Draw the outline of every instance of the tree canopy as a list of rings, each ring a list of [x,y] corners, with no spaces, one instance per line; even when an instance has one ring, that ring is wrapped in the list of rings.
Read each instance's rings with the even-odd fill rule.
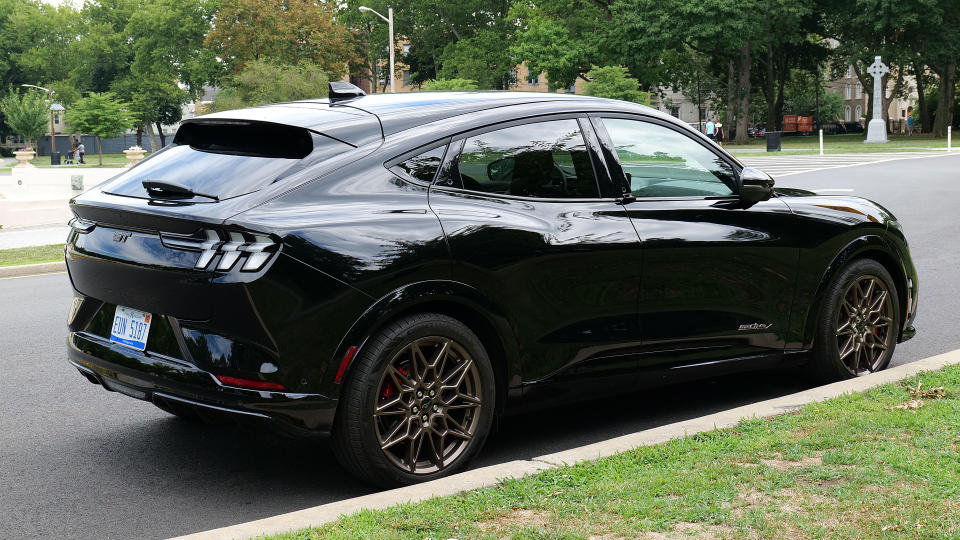
[[[102,167],[102,138],[116,136],[133,127],[134,123],[129,104],[117,99],[110,91],[101,93],[91,93],[87,96],[76,101],[71,108],[66,111],[66,120],[78,131],[96,136],[98,141],[98,153],[99,163]]]
[[[13,131],[31,143],[35,143],[47,130],[48,123],[50,119],[49,104],[46,95],[36,90],[29,90],[21,93],[11,88],[7,95],[0,99],[0,110],[3,114],[5,121]]]
[[[955,0],[535,0],[343,0],[336,2],[308,0],[100,0],[54,6],[38,0],[0,0],[0,83],[4,85],[36,84],[55,89],[57,100],[70,109],[84,94],[110,92],[125,103],[139,134],[180,119],[180,110],[211,86],[219,89],[214,108],[323,95],[326,81],[345,78],[384,92],[389,86],[387,24],[373,13],[358,10],[363,5],[385,15],[393,7],[397,76],[418,88],[514,89],[521,63],[533,74],[545,73],[550,92],[575,87],[626,99],[669,105],[666,90],[674,90],[720,114],[741,140],[754,122],[777,128],[783,115],[809,110],[809,95],[825,121],[836,113],[837,99],[816,89],[852,68],[869,96],[873,82],[865,70],[878,54],[890,68],[881,97],[885,115],[891,99],[917,94],[918,119],[940,136],[954,123],[960,36],[960,13]]]

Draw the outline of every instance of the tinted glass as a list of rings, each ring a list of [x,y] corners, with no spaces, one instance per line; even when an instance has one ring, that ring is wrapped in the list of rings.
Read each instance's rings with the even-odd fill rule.
[[[611,138],[620,161],[627,176],[634,196],[643,197],[732,196],[736,171],[719,156],[688,136],[663,126],[636,120],[606,118],[603,123]]]
[[[527,124],[484,133],[467,139],[459,160],[458,168],[463,187],[470,190],[511,195],[546,198],[594,198],[600,196],[589,155],[577,121],[570,119]]]
[[[159,180],[182,184],[197,192],[212,194],[224,199],[257,190],[273,182],[281,173],[299,160],[269,157],[258,157],[201,151],[185,145],[179,145],[167,149],[123,173],[104,187],[105,192],[147,198],[147,193],[140,182],[144,180]]]
[[[441,163],[444,155],[445,145],[428,151],[408,159],[396,165],[395,168],[414,178],[427,182],[432,182]]]

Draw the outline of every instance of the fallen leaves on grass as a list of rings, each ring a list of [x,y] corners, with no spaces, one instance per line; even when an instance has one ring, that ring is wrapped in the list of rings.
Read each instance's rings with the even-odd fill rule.
[[[893,406],[892,409],[897,409],[910,410],[915,413],[917,409],[922,408],[925,404],[924,400],[918,400],[912,399],[900,405]]]
[[[922,388],[922,381],[917,381],[916,387],[901,385],[909,391],[912,399],[914,400],[923,399],[942,399],[946,397],[946,389],[942,386],[925,389]]]

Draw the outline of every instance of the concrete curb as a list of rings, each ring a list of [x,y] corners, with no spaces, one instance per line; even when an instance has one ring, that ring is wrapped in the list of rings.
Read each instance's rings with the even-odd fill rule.
[[[66,271],[66,266],[64,261],[58,261],[56,262],[0,267],[0,278],[18,277]]]
[[[651,429],[564,451],[472,470],[438,480],[350,499],[236,525],[179,537],[175,540],[214,540],[256,537],[262,535],[280,533],[323,524],[363,509],[381,509],[398,504],[425,500],[434,497],[450,495],[463,491],[496,485],[505,478],[517,478],[560,466],[599,459],[641,446],[656,444],[702,432],[731,427],[744,419],[775,416],[798,409],[804,405],[868,389],[907,378],[924,371],[933,371],[949,365],[960,364],[960,349],[949,352],[855,379],[838,382],[789,395]]]

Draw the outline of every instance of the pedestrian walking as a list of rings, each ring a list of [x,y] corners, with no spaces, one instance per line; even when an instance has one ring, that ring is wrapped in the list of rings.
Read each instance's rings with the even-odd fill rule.
[[[722,123],[717,123],[715,131],[715,140],[718,145],[722,146],[724,138],[724,132]]]
[[[85,146],[81,141],[77,148],[78,162],[81,164],[85,164],[84,155],[85,157]]]
[[[908,116],[907,121],[907,135],[912,137],[912,133],[914,125],[914,121],[913,116]]]
[[[708,119],[705,128],[705,133],[710,139],[714,139],[715,128],[715,124],[712,119]]]

